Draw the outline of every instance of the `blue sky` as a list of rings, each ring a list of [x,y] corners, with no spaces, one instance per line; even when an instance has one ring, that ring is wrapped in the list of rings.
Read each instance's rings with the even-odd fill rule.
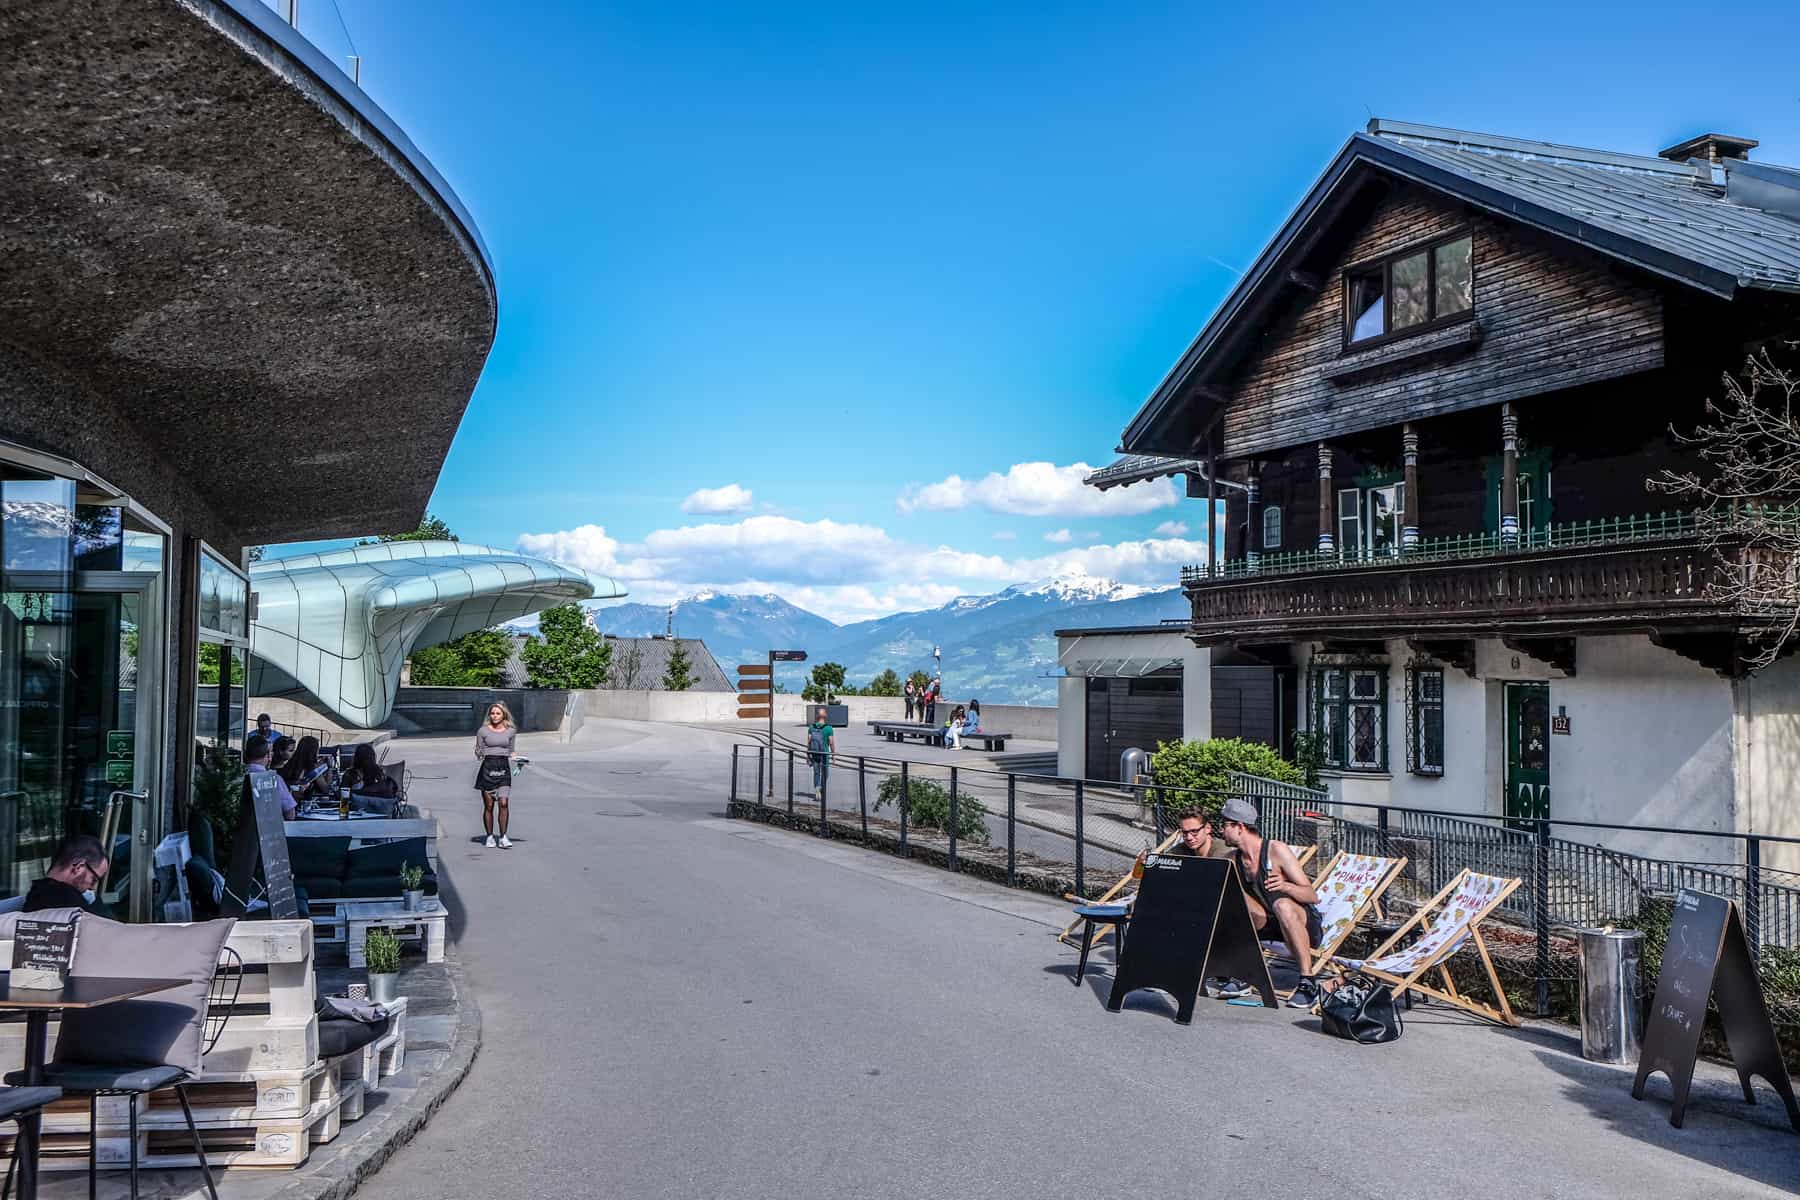
[[[1345,5],[624,5],[536,0],[336,0],[305,0],[301,30],[331,54],[362,53],[365,86],[434,161],[476,217],[496,263],[501,311],[498,337],[431,504],[465,540],[535,549],[624,579],[636,598],[660,603],[702,587],[773,592],[836,619],[859,619],[1071,569],[1154,585],[1202,555],[1203,505],[1178,500],[1173,484],[1099,496],[1075,485],[1075,464],[1108,462],[1120,430],[1342,142],[1373,115],[1645,154],[1704,129],[1760,138],[1760,160],[1800,164],[1800,4],[1741,3],[1717,24],[1692,4]]]

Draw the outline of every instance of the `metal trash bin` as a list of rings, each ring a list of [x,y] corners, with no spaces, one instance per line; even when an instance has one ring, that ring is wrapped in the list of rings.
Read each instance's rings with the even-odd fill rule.
[[[1131,783],[1140,775],[1147,771],[1147,756],[1141,748],[1132,747],[1123,751],[1120,756],[1118,778],[1120,782]]]
[[[1611,1064],[1635,1064],[1639,1058],[1643,1003],[1640,962],[1643,936],[1640,931],[1625,929],[1582,929],[1578,931],[1580,963],[1580,1014],[1582,1053],[1587,1060]]]

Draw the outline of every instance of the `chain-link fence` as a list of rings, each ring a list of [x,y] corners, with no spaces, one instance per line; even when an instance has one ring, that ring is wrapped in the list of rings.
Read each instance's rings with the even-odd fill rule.
[[[1414,909],[1442,891],[1463,869],[1522,881],[1483,930],[1496,966],[1541,1014],[1570,1007],[1578,971],[1575,933],[1580,928],[1610,925],[1645,930],[1646,977],[1653,980],[1676,891],[1689,887],[1736,901],[1758,956],[1772,1013],[1779,1024],[1800,1027],[1800,874],[1764,862],[1771,853],[1800,858],[1800,840],[1653,827],[1476,816],[1376,805],[1337,804],[1325,792],[1236,773],[1221,792],[1051,777],[877,756],[839,756],[817,790],[805,745],[778,734],[772,752],[767,742],[733,747],[731,802],[827,836],[861,840],[912,857],[1050,894],[1093,898],[1128,874],[1135,856],[1160,844],[1174,831],[1174,814],[1196,808],[1214,811],[1231,795],[1247,798],[1259,808],[1265,834],[1299,846],[1317,846],[1316,874],[1340,851],[1406,859],[1406,866],[1382,900],[1390,911]],[[1687,853],[1674,859],[1627,853],[1609,845],[1650,836]]]

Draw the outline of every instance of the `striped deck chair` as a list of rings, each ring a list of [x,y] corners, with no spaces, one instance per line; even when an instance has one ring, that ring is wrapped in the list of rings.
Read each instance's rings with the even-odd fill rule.
[[[1412,989],[1473,1014],[1511,1027],[1520,1024],[1509,1005],[1478,926],[1523,882],[1519,879],[1477,874],[1465,868],[1441,891],[1425,904],[1366,960],[1339,959],[1334,968],[1341,974],[1359,970],[1392,986],[1397,998]],[[1448,962],[1466,941],[1473,941],[1498,1004],[1497,1009],[1458,991],[1448,969]],[[1422,977],[1435,970],[1442,981],[1442,989],[1419,981]],[[1396,949],[1402,939],[1419,927],[1423,927],[1416,941],[1402,949]]]
[[[1076,902],[1078,906],[1097,906],[1111,904],[1129,904],[1136,896],[1126,896],[1121,901],[1120,896],[1133,882],[1132,873],[1128,872],[1096,900],[1086,902],[1071,894],[1065,894],[1064,899]],[[1084,918],[1078,914],[1058,935],[1058,940],[1077,947],[1080,939],[1077,934],[1084,923]],[[1317,846],[1292,846],[1298,862],[1302,868],[1307,866],[1317,854]],[[1166,853],[1181,839],[1178,831],[1148,852],[1154,854]],[[1096,946],[1102,938],[1114,930],[1113,926],[1106,926],[1094,933],[1092,941]]]
[[[1407,857],[1393,858],[1339,852],[1329,863],[1313,885],[1319,897],[1316,907],[1322,924],[1322,937],[1312,956],[1315,974],[1336,955],[1348,937],[1371,908],[1379,909],[1380,899],[1408,863]]]

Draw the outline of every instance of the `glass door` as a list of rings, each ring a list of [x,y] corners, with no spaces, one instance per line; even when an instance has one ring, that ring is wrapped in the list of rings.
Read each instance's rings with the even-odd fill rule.
[[[1511,819],[1546,819],[1550,814],[1548,685],[1539,683],[1507,683],[1506,688],[1506,816]]]

